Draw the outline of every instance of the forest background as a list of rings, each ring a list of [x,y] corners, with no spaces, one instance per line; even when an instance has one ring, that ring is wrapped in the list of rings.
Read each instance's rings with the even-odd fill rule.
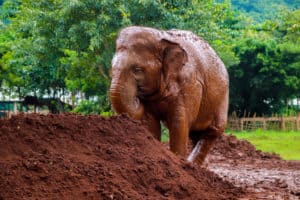
[[[230,78],[230,113],[234,112],[240,116],[246,112],[252,115],[270,115],[276,113],[280,115],[294,115],[299,111],[300,85],[300,0],[177,0],[121,0],[117,1],[105,0],[42,0],[38,1],[22,0],[0,0],[0,92],[2,100],[9,98],[16,98],[21,99],[28,95],[39,97],[47,97],[60,98],[75,106],[74,111],[85,113],[106,113],[111,111],[108,95],[108,90],[110,83],[110,68],[115,46],[115,40],[121,28],[131,25],[149,26],[165,30],[170,29],[183,29],[192,31],[209,42],[221,57],[229,72]]]

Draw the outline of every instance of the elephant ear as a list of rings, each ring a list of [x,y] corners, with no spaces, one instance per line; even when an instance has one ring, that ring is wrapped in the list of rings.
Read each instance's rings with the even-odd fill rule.
[[[183,66],[187,61],[187,54],[185,50],[177,43],[164,39],[163,38],[161,42],[162,44],[162,72],[164,80],[167,85],[174,81],[177,82],[179,79],[179,75],[181,70]]]

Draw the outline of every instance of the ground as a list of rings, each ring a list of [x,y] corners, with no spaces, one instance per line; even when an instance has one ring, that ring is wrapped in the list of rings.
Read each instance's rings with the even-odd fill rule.
[[[238,140],[232,136],[223,136],[217,143],[203,166],[187,163],[184,158],[176,156],[168,150],[167,146],[155,140],[138,121],[133,120],[124,115],[107,118],[95,115],[86,116],[71,114],[49,115],[41,115],[32,114],[15,116],[9,120],[0,120],[0,199],[125,199],[299,199],[300,191],[299,179],[300,161],[282,161],[279,156],[256,151],[250,143]]]
[[[238,140],[233,136],[227,136],[220,139],[209,156],[205,164],[207,169],[217,174],[224,179],[232,183],[247,190],[246,194],[242,199],[299,199],[300,195],[300,161],[286,161],[281,159],[278,155],[265,153],[255,150],[255,147],[248,142],[243,140]]]

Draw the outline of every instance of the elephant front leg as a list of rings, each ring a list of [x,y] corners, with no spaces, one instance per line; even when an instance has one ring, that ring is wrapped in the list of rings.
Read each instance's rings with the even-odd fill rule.
[[[146,113],[144,117],[143,116],[142,122],[152,134],[157,140],[161,141],[161,129],[160,120],[156,118],[156,117],[151,114]]]
[[[172,120],[168,124],[170,140],[170,147],[171,151],[182,156],[186,156],[187,151],[188,137],[188,124],[186,120],[185,116],[179,116],[181,117],[176,116],[178,117]]]

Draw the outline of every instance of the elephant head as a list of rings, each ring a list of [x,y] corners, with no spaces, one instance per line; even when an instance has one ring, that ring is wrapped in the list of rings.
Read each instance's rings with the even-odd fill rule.
[[[186,52],[181,48],[179,44],[166,38],[162,32],[154,29],[142,27],[128,27],[121,31],[116,42],[116,52],[112,61],[112,79],[110,91],[110,96],[113,107],[117,113],[127,113],[132,117],[136,119],[141,119],[144,115],[145,110],[144,103],[148,100],[166,96],[169,90],[176,90],[176,84],[170,84],[173,80],[177,80],[180,69],[187,60]]]

